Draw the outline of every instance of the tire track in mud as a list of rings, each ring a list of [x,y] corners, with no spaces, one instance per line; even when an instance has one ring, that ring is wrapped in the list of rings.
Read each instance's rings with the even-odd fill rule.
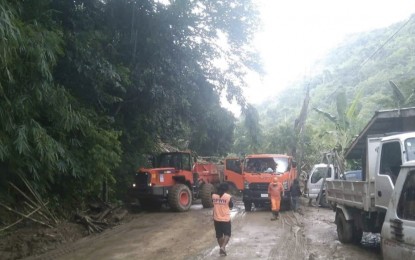
[[[61,258],[75,251],[86,247],[90,247],[111,236],[116,236],[126,231],[129,227],[125,224],[121,224],[110,229],[108,229],[101,233],[92,235],[82,238],[77,241],[62,245],[61,247],[37,256],[31,256],[27,258],[24,258],[24,260],[53,260]],[[146,216],[140,214],[135,217],[136,222],[142,220]],[[148,229],[151,227],[146,227],[145,225],[141,225],[144,232]]]
[[[306,239],[304,235],[304,232],[302,220],[298,213],[295,213],[291,211],[287,211],[281,213],[280,219],[277,221],[279,225],[278,227],[278,231],[285,235],[280,238],[272,249],[266,259],[305,259],[309,257],[309,252]]]
[[[238,211],[232,220],[232,236],[227,249],[226,260],[255,259],[284,259],[301,260],[305,259],[314,260],[336,259],[379,260],[379,254],[362,250],[362,247],[351,245],[343,245],[337,240],[336,229],[334,222],[334,213],[332,210],[318,207],[307,207],[306,199],[301,199],[301,214],[290,211],[284,211],[280,213],[280,219],[276,221],[270,221],[271,213],[270,209],[255,209],[251,212],[245,212],[243,204],[240,202],[235,203]],[[197,255],[184,259],[189,260],[216,259],[226,259],[219,256],[219,248],[214,240],[209,247],[209,244],[204,251]]]
[[[168,211],[164,212],[150,213],[139,213],[129,222],[104,231],[103,233],[86,237],[73,243],[65,245],[58,249],[39,256],[28,258],[29,259],[59,259],[63,260],[70,259],[160,259],[179,260],[183,259],[188,255],[195,255],[212,242],[214,237],[213,226],[211,220],[212,212],[208,209],[202,209],[201,205],[187,212],[177,213]]]
[[[236,204],[237,211],[232,220],[232,236],[227,248],[226,260],[241,259],[306,259],[309,255],[306,238],[304,236],[303,217],[298,214],[291,211],[280,212],[280,219],[276,221],[271,221],[271,212],[267,209],[255,209],[251,212],[245,212],[243,202],[237,201]],[[215,242],[211,246],[199,254],[191,257],[186,258],[186,260],[219,259],[223,259],[219,254],[219,248]]]

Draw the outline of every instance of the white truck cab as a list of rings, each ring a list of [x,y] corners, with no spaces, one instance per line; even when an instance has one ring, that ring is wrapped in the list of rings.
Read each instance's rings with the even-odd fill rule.
[[[415,161],[410,161],[401,166],[401,169],[395,185],[395,189],[393,190],[381,232],[382,248],[383,259],[387,260],[390,259],[415,259]]]
[[[375,203],[377,207],[387,210],[391,195],[394,189],[395,183],[399,174],[401,165],[408,161],[415,160],[415,139],[414,132],[407,133],[389,136],[382,138],[378,153],[380,153],[377,158],[375,182],[376,190]]]
[[[339,177],[335,175],[338,174],[332,164],[329,165],[321,163],[322,164],[318,164],[314,165],[309,175],[309,177],[307,183],[307,196],[310,200],[315,199],[317,199],[324,181],[324,176],[326,176],[326,181],[331,180],[333,180]],[[325,190],[324,188],[323,186],[323,190]],[[324,194],[323,192],[323,196],[325,196]],[[325,201],[325,199],[322,200]]]

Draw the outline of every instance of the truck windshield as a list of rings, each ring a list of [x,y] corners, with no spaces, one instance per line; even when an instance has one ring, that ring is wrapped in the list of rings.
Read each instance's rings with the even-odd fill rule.
[[[245,164],[244,166],[245,172],[252,173],[282,173],[286,172],[289,168],[288,158],[274,157],[275,158],[270,157],[268,158],[248,158],[245,160]]]
[[[405,140],[405,147],[407,159],[407,161],[410,161],[415,160],[415,138],[410,138]]]
[[[325,175],[327,171],[327,167],[322,167],[324,168],[316,168],[314,172],[312,173],[311,178],[311,183],[317,183],[320,179],[324,178]],[[328,168],[328,175],[325,177],[330,178],[331,176],[331,168]]]
[[[191,162],[190,158],[190,154],[178,153],[163,153],[158,156],[157,160],[156,167],[173,167],[177,169],[190,170],[191,170],[190,162]]]

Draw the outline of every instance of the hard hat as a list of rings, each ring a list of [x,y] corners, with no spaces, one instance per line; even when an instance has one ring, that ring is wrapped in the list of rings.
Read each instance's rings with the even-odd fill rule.
[[[277,176],[273,177],[272,183],[273,182],[274,184],[278,183],[279,178]]]

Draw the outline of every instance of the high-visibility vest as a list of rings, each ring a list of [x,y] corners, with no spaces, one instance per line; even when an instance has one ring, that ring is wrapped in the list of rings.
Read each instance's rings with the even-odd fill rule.
[[[278,182],[277,184],[270,183],[268,188],[268,192],[272,198],[277,198],[277,199],[281,197],[281,194],[283,190],[283,188],[282,184]]]
[[[231,197],[231,195],[224,193],[221,197],[217,194],[213,194],[212,197],[213,204],[214,206],[213,210],[214,220],[217,221],[226,222],[230,221],[230,211],[229,204]]]

